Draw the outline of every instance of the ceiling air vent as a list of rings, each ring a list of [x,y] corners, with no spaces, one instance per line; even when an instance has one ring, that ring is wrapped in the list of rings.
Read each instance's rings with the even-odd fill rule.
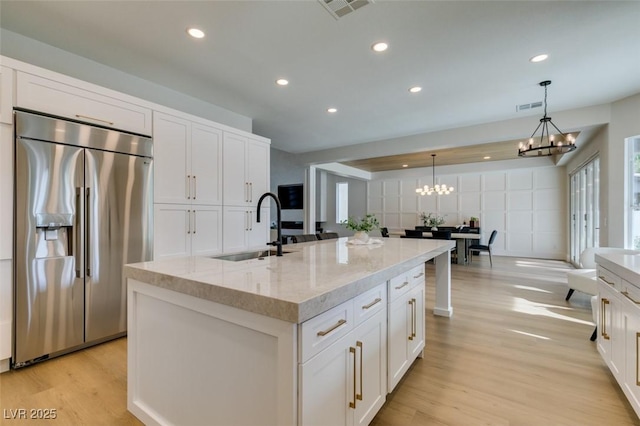
[[[373,3],[373,0],[318,0],[329,13],[336,19],[338,19],[368,4]]]
[[[542,105],[542,101],[539,101],[535,102],[526,104],[516,105],[516,112],[525,111],[541,107]]]

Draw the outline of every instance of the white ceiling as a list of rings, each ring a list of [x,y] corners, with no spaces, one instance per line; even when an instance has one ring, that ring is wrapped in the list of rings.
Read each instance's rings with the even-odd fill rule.
[[[640,92],[640,2],[604,1],[468,1],[376,1],[336,21],[317,1],[4,1],[0,3],[0,24],[4,28],[171,88],[253,118],[253,132],[271,138],[273,147],[294,153],[301,153],[519,117],[514,106],[542,100],[544,92],[537,83],[548,79],[554,82],[549,88],[549,113],[606,103]],[[187,26],[197,26],[208,34],[203,40],[194,40],[185,35]],[[377,40],[387,41],[391,47],[385,54],[374,54],[369,47]],[[540,53],[549,53],[549,60],[535,65],[528,58]],[[291,81],[288,87],[278,87],[273,82],[281,76]],[[422,92],[414,96],[406,90],[415,84],[424,87]],[[339,111],[331,116],[325,110],[332,105]],[[543,115],[540,108],[527,115]]]

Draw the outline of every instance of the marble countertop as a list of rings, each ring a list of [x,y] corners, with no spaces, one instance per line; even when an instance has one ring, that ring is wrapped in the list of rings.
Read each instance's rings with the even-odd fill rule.
[[[640,252],[637,254],[596,254],[595,257],[596,263],[614,273],[635,286],[640,288]]]
[[[337,239],[287,245],[283,246],[284,255],[235,262],[204,257],[186,257],[125,265],[124,276],[156,286],[215,302],[295,323],[300,323],[344,302],[413,267],[449,250],[455,246],[455,241],[422,239],[383,238],[382,244],[362,245],[351,245],[346,237]]]

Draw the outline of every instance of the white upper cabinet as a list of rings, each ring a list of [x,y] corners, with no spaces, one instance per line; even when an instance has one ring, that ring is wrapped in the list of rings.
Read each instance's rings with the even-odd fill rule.
[[[150,135],[152,131],[152,113],[150,108],[124,100],[125,95],[84,82],[60,75],[54,75],[56,80],[18,71],[17,76],[16,106],[24,108],[39,111],[92,124],[146,135]]]
[[[12,124],[13,120],[12,114],[14,94],[14,71],[11,69],[4,66],[0,66],[0,123]]]
[[[223,149],[224,157],[223,163],[224,189],[223,199],[225,205],[246,206],[256,206],[260,196],[269,190],[270,151],[268,143],[229,132],[224,132],[224,145]],[[268,206],[269,202],[265,200],[264,206]]]
[[[154,203],[191,203],[211,205],[222,205],[222,131],[214,127],[192,122],[182,118],[154,111],[154,122],[153,129],[155,174],[154,187]]]

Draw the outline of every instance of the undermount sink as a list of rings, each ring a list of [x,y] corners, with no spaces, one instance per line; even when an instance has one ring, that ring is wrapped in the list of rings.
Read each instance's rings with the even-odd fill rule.
[[[241,261],[255,259],[262,259],[266,257],[275,256],[277,254],[276,250],[260,250],[262,251],[247,252],[232,254],[211,257],[214,259],[230,261]],[[283,252],[283,254],[290,253],[288,252]]]

